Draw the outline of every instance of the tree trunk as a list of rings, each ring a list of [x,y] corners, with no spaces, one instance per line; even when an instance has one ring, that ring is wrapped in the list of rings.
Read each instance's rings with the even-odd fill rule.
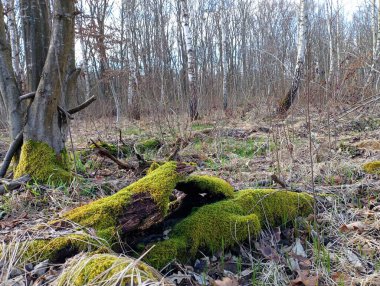
[[[22,119],[22,115],[21,104],[19,100],[21,93],[16,79],[13,71],[12,64],[12,58],[11,49],[10,45],[6,42],[6,35],[4,19],[4,12],[2,4],[0,0],[0,95],[2,100],[5,104],[5,108],[8,116],[8,120],[10,128],[10,136],[13,141],[22,130],[23,126]]]
[[[45,0],[20,0],[20,8],[22,20],[24,45],[26,68],[26,84],[25,92],[32,92],[36,91],[39,84],[49,47],[50,28],[48,7]]]
[[[24,143],[21,150],[20,161],[16,169],[15,177],[19,177],[26,174],[30,174],[31,176],[44,181],[68,181],[71,177],[67,170],[67,166],[65,146],[68,120],[67,105],[68,99],[72,92],[79,72],[75,67],[74,40],[74,31],[75,13],[74,0],[55,0],[52,31],[49,48],[34,99],[27,115],[27,120],[24,130]],[[32,76],[30,79],[36,80],[37,63],[32,62]],[[32,56],[38,53],[32,50],[40,46],[37,42],[36,46],[30,46]],[[49,20],[46,18],[38,18],[42,22]],[[45,26],[37,21],[36,25]],[[34,80],[29,83],[34,85]],[[42,39],[45,37],[41,35]]]
[[[305,53],[306,39],[306,23],[305,0],[300,0],[299,12],[298,29],[297,57],[297,61],[293,78],[290,90],[288,92],[284,98],[280,102],[278,111],[281,113],[286,113],[289,109],[293,103],[298,92],[301,80],[302,71],[304,64]]]
[[[181,0],[182,23],[185,41],[186,45],[187,57],[187,69],[189,85],[190,94],[189,105],[189,112],[191,120],[196,120],[199,116],[198,109],[198,105],[197,86],[195,72],[195,53],[192,42],[193,40],[189,22],[190,22],[190,16],[187,4],[187,0]]]
[[[380,0],[379,0],[378,7],[378,11],[377,9],[378,15],[377,30],[376,41],[374,39],[373,44],[373,49],[374,53],[373,54],[373,58],[371,67],[366,83],[365,87],[372,83],[376,72],[376,66],[379,61],[380,55]],[[376,29],[375,22],[374,20],[373,22],[373,30],[375,30]],[[375,33],[373,33],[373,37],[375,37]],[[373,5],[376,6],[375,4],[375,0]]]
[[[18,28],[15,15],[15,5],[14,0],[6,0],[5,2],[7,13],[8,25],[12,55],[12,61],[13,69],[19,86],[21,89],[22,76],[22,72],[20,60],[20,50],[19,45],[20,45],[18,32]]]
[[[222,40],[222,61],[223,81],[223,107],[224,111],[226,111],[228,107],[228,61],[227,40],[227,24],[226,17],[222,16],[221,26]],[[226,13],[226,11],[222,11],[222,13]]]

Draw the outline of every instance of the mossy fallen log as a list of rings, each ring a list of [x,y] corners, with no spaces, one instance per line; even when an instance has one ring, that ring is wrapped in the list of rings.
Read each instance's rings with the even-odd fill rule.
[[[188,174],[196,169],[190,165],[173,162],[168,162],[158,168],[153,172],[111,196],[97,200],[88,204],[74,209],[63,215],[63,219],[71,221],[85,227],[93,228],[98,236],[110,242],[116,240],[118,231],[122,231],[122,235],[132,231],[147,229],[154,224],[163,220],[167,214],[169,208],[170,196],[179,181],[184,180]]]
[[[103,244],[111,246],[120,238],[129,244],[135,245],[146,240],[141,237],[159,225],[171,221],[173,228],[169,239],[160,242],[146,255],[146,260],[154,266],[159,267],[176,258],[182,261],[193,258],[197,255],[199,250],[204,250],[212,252],[229,247],[259,233],[263,227],[276,226],[293,220],[298,216],[305,216],[312,212],[313,198],[307,194],[273,190],[246,190],[235,192],[230,184],[222,179],[209,176],[189,175],[196,168],[192,165],[174,162],[168,162],[162,165],[156,165],[146,176],[111,196],[100,199],[69,211],[63,214],[62,219],[50,222],[50,226],[59,229],[66,228],[67,221],[74,222],[78,229],[82,227],[91,229],[94,237],[80,236],[70,234],[48,240],[32,241],[29,245],[28,256],[32,253],[37,260],[46,259],[53,261],[61,261],[80,252],[92,252],[101,249]],[[173,193],[176,188],[183,195],[173,198]],[[92,241],[97,236],[103,240],[104,244]],[[152,240],[143,243],[151,243]]]
[[[307,194],[284,191],[259,189],[261,190],[243,190],[236,193],[232,199],[225,200],[201,207],[177,224],[172,231],[169,239],[158,243],[147,255],[147,261],[152,265],[159,268],[165,265],[174,258],[184,261],[195,257],[199,250],[204,250],[213,252],[227,248],[244,241],[249,237],[255,236],[265,227],[277,226],[293,221],[296,217],[309,215],[313,210],[313,200],[311,196]]]

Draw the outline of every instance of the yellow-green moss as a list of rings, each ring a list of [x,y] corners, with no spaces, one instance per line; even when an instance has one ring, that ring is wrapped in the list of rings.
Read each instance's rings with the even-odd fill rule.
[[[154,138],[150,138],[152,139],[147,139],[139,142],[136,144],[136,148],[137,148],[139,152],[144,153],[149,151],[153,151],[157,150],[161,147],[161,143],[158,139]]]
[[[168,209],[170,195],[178,182],[185,178],[176,171],[177,165],[175,162],[168,162],[156,169],[146,176],[111,196],[100,199],[83,206],[79,207],[68,212],[64,215],[64,219],[70,220],[79,224],[85,227],[90,227],[95,229],[98,236],[103,238],[110,242],[114,239],[119,225],[118,218],[124,209],[128,207],[132,195],[145,192],[149,192],[164,215]]]
[[[161,277],[155,270],[143,263],[134,261],[134,259],[126,257],[120,257],[110,254],[96,254],[71,260],[63,272],[57,280],[56,285],[71,285],[75,286],[92,285],[105,285],[107,282],[113,285],[132,285],[132,279],[134,284],[137,285],[142,282],[146,283],[160,281]],[[137,272],[139,276],[137,279]]]
[[[380,174],[380,161],[374,161],[372,162],[368,162],[363,165],[363,169],[366,173],[373,174]]]
[[[64,150],[61,155],[57,155],[53,149],[47,143],[29,140],[24,143],[21,150],[20,160],[16,168],[14,177],[17,178],[22,176],[28,174],[33,178],[39,181],[56,184],[65,183],[69,183],[72,178],[72,174],[68,170],[69,168],[67,154]]]
[[[228,198],[232,198],[234,194],[234,188],[226,181],[220,178],[206,175],[192,175],[183,181],[179,182],[175,188],[186,193],[191,193],[195,191],[198,193],[205,193],[209,194],[214,197]]]
[[[104,244],[86,234],[69,234],[64,236],[58,237],[51,239],[37,239],[26,242],[27,243],[26,250],[23,254],[23,260],[28,262],[33,261],[41,261],[47,259],[51,262],[61,261],[68,257],[76,254],[83,251],[88,252],[95,251],[101,248],[104,252]]]
[[[155,170],[161,166],[160,163],[159,163],[155,161],[149,166],[149,167],[147,171],[146,170],[146,174],[150,174],[151,173]]]
[[[171,233],[170,239],[159,243],[147,254],[147,261],[156,267],[162,267],[171,260],[175,258],[182,260],[192,258],[197,254],[198,250],[202,249],[213,252],[228,247],[245,240],[250,236],[256,236],[264,226],[277,226],[293,220],[298,216],[305,216],[311,213],[313,209],[313,198],[307,194],[303,194],[285,191],[267,190],[243,190],[234,194],[232,199],[226,200],[203,206],[196,210],[190,215],[177,224]]]

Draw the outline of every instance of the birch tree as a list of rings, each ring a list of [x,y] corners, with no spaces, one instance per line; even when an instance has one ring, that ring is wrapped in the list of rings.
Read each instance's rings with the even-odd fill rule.
[[[193,39],[190,27],[190,16],[188,7],[187,0],[180,0],[181,6],[182,24],[185,41],[186,46],[187,58],[187,70],[189,86],[190,95],[189,102],[189,114],[191,120],[195,120],[199,117],[198,110],[198,106],[197,85],[195,73],[195,53],[192,41]]]
[[[300,86],[303,67],[304,65],[305,54],[306,42],[306,37],[307,33],[306,28],[306,23],[307,19],[305,7],[306,3],[305,4],[306,0],[300,0],[299,4],[298,19],[298,29],[297,52],[297,57],[295,69],[292,82],[291,87],[285,97],[280,101],[279,112],[284,113],[288,111],[294,101]]]
[[[376,69],[376,65],[378,64],[380,56],[380,0],[379,0],[377,9],[378,19],[376,23],[375,9],[376,11],[376,0],[373,0],[373,10],[372,21],[373,41],[373,45],[372,49],[373,51],[373,55],[371,67],[365,86],[367,86],[372,83],[375,75]]]

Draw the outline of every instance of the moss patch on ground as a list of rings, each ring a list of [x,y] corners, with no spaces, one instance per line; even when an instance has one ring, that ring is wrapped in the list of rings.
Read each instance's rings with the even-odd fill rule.
[[[147,285],[151,282],[161,281],[161,277],[155,270],[145,264],[128,257],[120,257],[110,254],[97,254],[93,255],[81,256],[76,259],[75,257],[68,263],[63,272],[57,280],[56,286],[65,285],[81,286],[84,285],[143,285]]]
[[[205,250],[210,252],[214,252],[234,245],[245,240],[250,236],[254,236],[258,234],[262,228],[270,226],[278,226],[290,222],[299,216],[306,216],[313,212],[313,198],[307,194],[297,193],[285,191],[267,190],[259,189],[261,190],[243,190],[236,193],[232,199],[221,201],[201,207],[177,224],[171,233],[170,239],[159,243],[149,252],[146,258],[149,263],[155,267],[159,268],[176,258],[182,261],[195,257],[199,250]]]
[[[184,180],[184,176],[177,172],[177,162],[168,162],[154,170],[146,176],[111,196],[100,199],[72,210],[64,214],[63,218],[77,223],[85,227],[90,227],[95,229],[98,236],[105,239],[111,243],[116,237],[119,225],[118,219],[123,211],[127,208],[131,200],[132,195],[146,192],[150,194],[164,216],[168,209],[170,195],[179,181]]]
[[[57,155],[53,149],[47,143],[29,140],[25,142],[22,147],[19,163],[16,167],[14,177],[18,178],[24,175],[29,174],[34,179],[46,183],[58,184],[65,183],[69,183],[72,179],[72,175],[69,171],[69,160],[66,152],[62,152],[61,154]]]
[[[366,173],[371,174],[380,174],[380,161],[374,161],[372,162],[368,162],[363,165],[363,169]]]

